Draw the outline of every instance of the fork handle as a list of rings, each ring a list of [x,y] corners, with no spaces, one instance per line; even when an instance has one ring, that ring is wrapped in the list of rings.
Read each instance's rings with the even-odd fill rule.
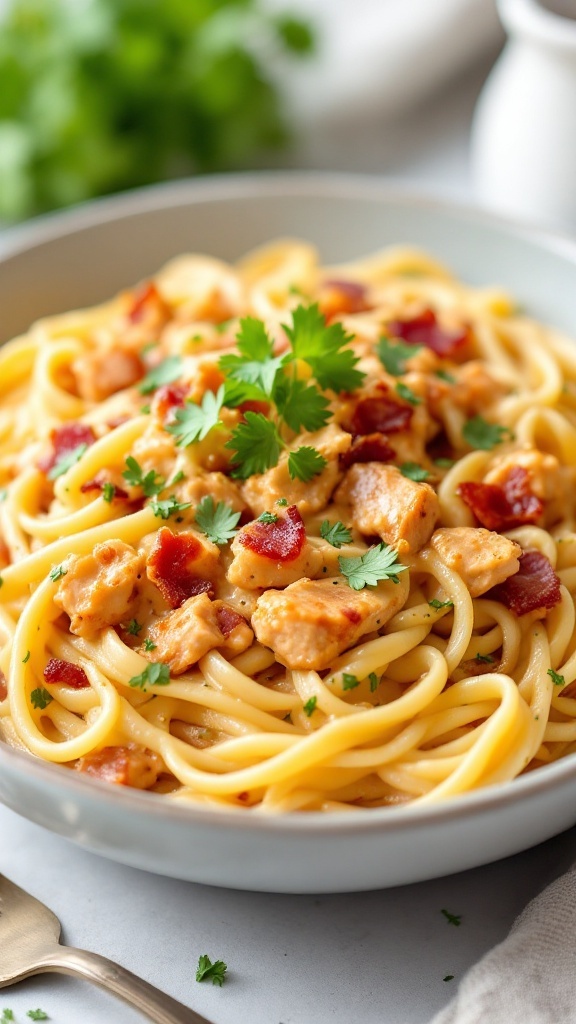
[[[79,975],[112,993],[145,1014],[156,1024],[214,1024],[206,1018],[169,996],[116,963],[98,954],[67,946],[58,945],[53,952],[42,958],[35,973],[53,971],[59,973]]]

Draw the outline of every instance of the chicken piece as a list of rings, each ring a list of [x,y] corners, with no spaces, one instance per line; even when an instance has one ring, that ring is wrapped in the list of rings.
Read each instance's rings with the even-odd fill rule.
[[[182,482],[175,490],[179,502],[185,503],[190,502],[195,508],[206,496],[212,496],[215,508],[221,501],[235,511],[242,512],[246,510],[246,504],[241,494],[239,485],[221,472],[210,472],[195,476]]]
[[[336,494],[336,500],[346,502],[350,507],[350,517],[358,530],[365,535],[378,535],[401,554],[418,552],[429,539],[440,514],[438,498],[432,487],[425,483],[417,483],[407,478],[395,467],[378,463],[353,464],[348,471]]]
[[[465,527],[437,529],[431,537],[430,544],[444,563],[461,577],[472,597],[477,597],[519,571],[519,557],[523,551],[519,545],[495,532],[483,528]]]
[[[153,653],[154,659],[168,664],[172,675],[182,674],[213,648],[225,647],[238,654],[249,647],[253,639],[253,632],[241,616],[223,602],[212,602],[205,592],[189,599],[179,608],[169,613],[150,628],[148,635],[156,646]]]
[[[322,510],[327,504],[333,491],[342,475],[337,457],[351,446],[351,435],[332,423],[315,433],[305,433],[298,436],[291,445],[293,449],[303,446],[313,446],[327,461],[327,465],[320,473],[307,482],[303,482],[297,479],[292,480],[288,471],[288,452],[283,452],[277,466],[264,473],[251,476],[242,486],[242,493],[245,500],[256,515],[273,508],[276,501],[281,498],[286,498],[290,504],[296,504],[303,515]]]
[[[109,783],[127,786],[144,790],[151,788],[156,782],[159,775],[163,768],[162,760],[156,753],[138,744],[131,744],[127,746],[108,746],[83,756],[77,762],[75,766],[76,770]]]
[[[66,563],[66,573],[61,580],[53,600],[70,618],[70,629],[74,634],[85,637],[93,636],[105,627],[117,624],[130,616],[130,607],[135,594],[137,583],[143,572],[143,557],[135,552],[132,547],[120,540],[111,540],[96,545],[92,554],[81,556],[72,556]]]
[[[171,608],[179,607],[187,598],[203,591],[209,591],[214,589],[210,582],[215,580],[219,570],[220,548],[206,537],[192,530],[174,533],[167,527],[163,527],[158,532],[146,558],[146,576],[157,587]]]
[[[503,486],[510,472],[522,466],[528,475],[528,484],[531,492],[545,504],[544,522],[549,526],[563,517],[566,503],[574,487],[574,471],[572,467],[563,467],[555,456],[530,447],[494,458],[490,469],[482,481],[487,484]]]
[[[98,402],[121,390],[129,387],[144,376],[144,365],[136,353],[117,348],[99,349],[81,356],[71,365],[79,395],[85,400],[91,402]]]
[[[158,425],[152,423],[134,443],[131,454],[141,466],[143,477],[152,470],[168,481],[172,477],[178,450],[175,443],[175,439]]]
[[[233,558],[227,573],[229,583],[250,589],[284,587],[304,577],[314,577],[320,570],[323,563],[321,555],[306,538],[304,524],[296,506],[286,508],[284,516],[278,515],[277,521],[269,524],[257,522],[251,523],[239,531],[231,546]]]
[[[257,638],[264,645],[272,649],[278,661],[292,669],[317,670],[327,669],[338,655],[353,645],[365,634],[381,628],[403,605],[408,595],[409,581],[407,572],[401,574],[399,584],[391,581],[380,582],[379,587],[354,591],[343,576],[319,580],[300,579],[282,591],[268,590],[259,599],[251,622]]]
[[[470,417],[481,413],[508,392],[507,386],[497,380],[490,374],[481,361],[474,360],[466,363],[459,368],[455,374],[456,379],[449,392],[448,401],[454,404]]]

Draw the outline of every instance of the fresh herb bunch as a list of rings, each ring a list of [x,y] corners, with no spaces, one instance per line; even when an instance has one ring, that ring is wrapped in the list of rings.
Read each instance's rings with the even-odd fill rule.
[[[257,0],[91,0],[8,0],[0,6],[0,217],[14,219],[95,196],[190,173],[237,168],[260,162],[264,153],[286,142],[287,132],[278,86],[267,70],[286,54],[301,55],[312,51],[313,39],[308,25],[288,14],[262,12]]]

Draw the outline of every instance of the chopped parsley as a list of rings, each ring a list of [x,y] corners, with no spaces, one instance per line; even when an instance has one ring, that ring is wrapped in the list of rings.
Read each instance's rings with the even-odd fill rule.
[[[316,709],[317,703],[317,696],[313,695],[315,696],[310,697],[303,706],[303,710],[306,715],[310,717]]]
[[[360,680],[353,674],[343,673],[342,676],[342,687],[344,691],[352,689],[356,687],[360,684]]]
[[[184,503],[179,503],[173,494],[168,499],[160,500],[152,500],[149,505],[155,516],[165,520],[169,519],[172,515],[185,510],[191,507],[192,502]]]
[[[144,647],[147,652],[154,650],[158,646],[149,638],[145,638],[144,641]]]
[[[81,443],[73,449],[64,453],[56,462],[49,471],[47,475],[50,480],[54,480],[64,474],[76,464],[84,454],[88,447],[87,443]]]
[[[285,498],[281,498],[276,501],[276,504],[280,507],[284,507],[288,506],[288,500]]]
[[[439,467],[439,468],[443,468],[448,469],[453,467],[455,463],[455,460],[449,458],[443,457],[439,457],[434,460],[435,465]]]
[[[277,522],[279,517],[276,514],[265,511],[258,517],[257,521],[264,524],[269,525],[273,524]]]
[[[27,650],[25,657],[22,659],[22,663],[25,664],[29,661],[31,654],[30,650]]]
[[[169,666],[161,662],[152,662],[138,675],[131,678],[128,685],[132,687],[137,687],[146,692],[147,685],[155,686],[167,685],[170,681],[170,675]]]
[[[442,909],[441,912],[444,916],[449,924],[456,926],[460,926],[462,918],[462,915],[455,915],[451,913],[445,909]]]
[[[397,562],[398,554],[392,547],[382,542],[374,547],[368,549],[362,556],[347,558],[339,555],[338,560],[341,572],[347,579],[348,585],[355,590],[360,590],[367,586],[376,586],[379,581],[388,579],[395,583],[399,583],[399,573],[407,571],[407,567]]]
[[[451,384],[455,383],[456,377],[455,379],[454,375],[447,371],[442,369],[435,370],[435,376],[440,379],[447,383]]]
[[[551,668],[547,670],[547,674],[549,675],[553,682],[554,686],[564,687],[566,684],[564,676],[558,673]]]
[[[105,482],[102,487],[102,496],[104,501],[110,504],[113,500],[116,492],[116,488],[114,484],[110,482]]]
[[[36,1021],[42,1021],[50,1019],[47,1013],[41,1009],[27,1011],[27,1015],[31,1020]]]
[[[142,468],[133,456],[127,456],[126,461],[127,468],[122,474],[123,478],[132,486],[141,487],[145,496],[150,498],[157,495],[165,488],[165,480],[153,469],[144,475]]]
[[[196,972],[196,981],[201,982],[207,980],[211,980],[213,984],[220,987],[224,984],[227,965],[221,960],[212,962],[206,954],[199,957],[198,966]]]
[[[128,624],[125,628],[127,633],[134,636],[137,636],[143,627],[137,620],[133,618]]]
[[[475,656],[475,660],[481,663],[492,664],[496,661],[492,655],[484,655],[479,652]]]
[[[406,361],[422,350],[423,345],[411,345],[398,340],[393,341],[386,337],[381,337],[377,347],[377,354],[382,364],[388,373],[392,376],[398,377],[406,372]]]
[[[53,699],[50,693],[43,687],[40,687],[33,690],[30,695],[31,704],[35,709],[44,710]]]
[[[400,465],[399,469],[403,476],[415,482],[424,482],[430,475],[428,471],[417,463],[413,462],[405,462]]]
[[[210,391],[205,392],[200,405],[188,400],[183,407],[177,408],[175,412],[175,422],[168,425],[165,429],[176,437],[176,444],[181,447],[186,447],[205,438],[213,428],[222,424],[220,418],[220,411],[224,401],[225,392],[224,385],[221,385],[216,394]]]
[[[435,598],[427,602],[429,606],[436,610],[440,610],[445,608],[449,608],[453,607],[453,601],[449,599],[443,602]]]
[[[339,519],[335,524],[326,519],[321,523],[320,530],[321,537],[334,547],[339,549],[345,544],[351,543],[352,539],[352,533]]]
[[[167,357],[151,370],[147,374],[139,386],[139,390],[141,394],[146,395],[150,394],[160,387],[174,382],[181,376],[182,368],[182,358],[177,355]]]
[[[10,1022],[15,1020],[13,1011],[8,1008],[4,1008],[2,1013],[2,1017],[0,1019],[1,1024],[5,1024],[5,1022]]]
[[[368,677],[370,685],[370,692],[375,692],[379,684],[379,679],[375,672],[371,672]]]
[[[413,392],[412,389],[402,382],[398,381],[396,384],[396,392],[400,397],[414,406],[418,405],[422,403],[422,399]]]
[[[482,416],[478,415],[468,420],[465,424],[462,431],[463,438],[471,448],[482,450],[491,450],[506,439],[513,439],[513,433],[509,427],[497,424],[488,423]]]
[[[212,542],[218,545],[223,545],[233,538],[237,533],[237,525],[241,517],[241,513],[235,511],[228,505],[221,501],[215,507],[213,497],[207,494],[199,503],[195,512],[195,520],[198,527]]]
[[[66,575],[68,570],[64,569],[62,564],[56,566],[50,571],[49,576],[52,581],[55,582],[59,580]]]
[[[171,487],[181,482],[185,477],[185,473],[183,470],[179,470],[175,475],[169,482],[167,485]]]

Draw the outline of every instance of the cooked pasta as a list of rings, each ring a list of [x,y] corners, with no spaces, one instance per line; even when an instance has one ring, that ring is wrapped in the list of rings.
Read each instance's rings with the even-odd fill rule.
[[[166,800],[259,812],[334,811],[436,801],[505,781],[576,751],[576,505],[576,349],[568,338],[530,319],[498,288],[471,289],[426,254],[399,247],[338,267],[322,267],[313,246],[287,239],[253,252],[234,266],[200,254],[178,257],[147,282],[103,305],[42,320],[0,351],[0,728],[7,743],[97,779],[161,793]]]

